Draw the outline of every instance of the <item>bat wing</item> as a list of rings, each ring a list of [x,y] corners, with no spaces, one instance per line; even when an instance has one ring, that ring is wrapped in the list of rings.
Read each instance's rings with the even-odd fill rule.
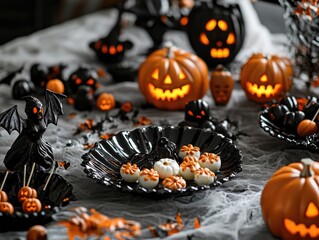
[[[4,128],[10,135],[12,131],[15,130],[19,133],[22,131],[26,124],[25,120],[20,117],[17,110],[17,105],[14,106],[1,114],[0,115],[0,126]]]
[[[63,115],[64,114],[63,109],[63,102],[66,98],[66,96],[61,94],[55,93],[49,90],[46,90],[45,93],[46,109],[45,113],[44,118],[46,125],[52,123],[56,125],[57,125],[59,115]]]

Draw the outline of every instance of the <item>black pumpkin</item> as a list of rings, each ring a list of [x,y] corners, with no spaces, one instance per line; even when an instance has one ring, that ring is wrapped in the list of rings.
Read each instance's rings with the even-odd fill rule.
[[[298,109],[298,102],[296,97],[292,96],[287,96],[289,97],[286,97],[282,99],[281,98],[280,104],[284,105],[291,111],[297,111]]]
[[[109,64],[118,63],[122,61],[126,50],[132,48],[133,44],[129,41],[121,41],[120,39],[121,27],[121,11],[114,26],[106,37],[104,37],[90,43],[89,46],[96,54],[99,60],[103,62],[104,63]]]
[[[288,132],[296,134],[297,132],[297,127],[301,121],[305,118],[305,116],[304,112],[297,110],[299,111],[287,112],[284,118],[283,126]]]
[[[268,116],[269,114],[269,119],[273,122],[280,126],[284,125],[283,124],[284,119],[287,112],[289,112],[289,110],[287,106],[278,104],[278,105],[271,106],[269,109]]]
[[[90,87],[88,86],[83,85],[81,86],[80,86],[77,92],[76,96],[74,100],[74,107],[76,110],[83,111],[92,111],[93,107],[94,107],[95,101],[94,97],[90,90]]]
[[[63,72],[67,65],[63,64],[59,64],[50,66],[48,66],[41,64],[36,63],[31,66],[30,70],[30,74],[31,80],[37,88],[38,87],[45,88],[48,81],[54,79],[58,79],[63,82],[64,86],[65,84],[63,80]]]
[[[214,67],[220,64],[224,65],[232,61],[241,48],[244,40],[245,32],[243,17],[238,4],[221,5],[215,0],[211,1],[213,2],[202,2],[198,1],[196,5],[189,14],[187,31],[190,42],[194,50],[210,67]]]
[[[91,92],[95,92],[95,91],[97,88],[97,84],[96,80],[98,79],[98,75],[95,69],[88,68],[84,66],[80,66],[79,68],[69,75],[68,84],[69,84],[71,93],[76,94],[80,86],[89,86],[91,90]]]
[[[179,126],[189,126],[203,128],[208,128],[214,130],[215,130],[215,126],[213,124],[210,120],[210,109],[209,105],[206,101],[199,99],[200,100],[196,100],[188,102],[185,107],[185,120],[179,123]]]

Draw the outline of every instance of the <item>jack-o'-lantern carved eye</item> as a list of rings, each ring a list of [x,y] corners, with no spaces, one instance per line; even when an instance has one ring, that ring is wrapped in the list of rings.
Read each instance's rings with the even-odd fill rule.
[[[227,23],[223,20],[219,20],[218,23],[218,27],[223,31],[227,31],[228,27]]]
[[[310,202],[307,207],[306,214],[305,212],[306,217],[311,218],[313,218],[319,216],[319,211],[315,204],[312,202]]]
[[[203,116],[205,116],[205,113],[202,109],[201,114]]]
[[[214,19],[212,19],[207,22],[205,27],[207,31],[211,31],[214,30],[217,24],[216,20]]]
[[[39,111],[38,110],[35,106],[33,109],[33,113],[35,114]]]
[[[182,71],[179,73],[179,78],[180,80],[184,80],[186,77],[185,73]]]
[[[79,85],[83,82],[82,81],[80,78],[76,78],[75,81],[76,84]]]
[[[157,68],[155,68],[152,73],[151,76],[153,79],[158,80],[159,78],[159,69]]]
[[[235,42],[235,37],[234,33],[230,33],[228,36],[227,40],[226,41],[227,44],[230,45],[234,44]]]
[[[88,85],[93,85],[94,84],[94,80],[93,79],[89,79],[87,82]]]
[[[210,42],[209,41],[205,33],[201,33],[200,38],[200,42],[204,44],[205,45],[209,45]]]
[[[188,110],[187,114],[191,116],[194,116],[193,112],[189,110]]]

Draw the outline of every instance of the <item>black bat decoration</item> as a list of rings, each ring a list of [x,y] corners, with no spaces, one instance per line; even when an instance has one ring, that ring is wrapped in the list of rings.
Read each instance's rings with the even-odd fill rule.
[[[28,119],[22,119],[17,110],[17,105],[0,114],[0,126],[4,128],[10,135],[13,130],[15,130],[20,134],[7,153],[4,160],[5,165],[9,171],[22,171],[23,167],[25,164],[29,166],[33,162],[37,163],[41,169],[47,171],[51,169],[54,161],[52,149],[49,143],[45,141],[42,137],[43,134],[50,123],[57,124],[59,115],[63,115],[63,107],[62,102],[66,97],[66,96],[46,90],[45,94],[46,110],[43,116],[43,106],[40,100],[31,96],[27,96],[22,99],[26,101],[25,112]]]

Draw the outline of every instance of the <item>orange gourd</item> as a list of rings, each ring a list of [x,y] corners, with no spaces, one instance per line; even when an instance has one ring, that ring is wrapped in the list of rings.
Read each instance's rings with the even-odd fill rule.
[[[277,99],[281,97],[291,89],[292,85],[293,67],[289,59],[287,58],[274,55],[266,56],[260,53],[252,55],[242,67],[240,76],[241,80],[241,85],[247,96],[250,100],[260,103],[264,103],[273,99]]]
[[[4,213],[13,214],[14,210],[14,208],[11,203],[7,202],[0,202],[0,212]]]
[[[138,79],[139,89],[149,103],[153,104],[157,109],[174,110],[181,110],[185,108],[185,104],[190,101],[199,99],[203,97],[207,91],[208,87],[208,70],[206,65],[203,60],[193,54],[172,46],[168,46],[154,52],[140,65]]]
[[[273,174],[273,175],[267,183],[262,193],[261,200],[261,206],[264,220],[272,234],[285,240],[310,239],[319,239],[319,163],[309,159],[303,159],[298,163],[294,163],[283,167]]]
[[[62,94],[64,93],[65,89],[64,85],[62,81],[58,79],[52,79],[47,82],[46,87],[47,89],[57,93]]]

